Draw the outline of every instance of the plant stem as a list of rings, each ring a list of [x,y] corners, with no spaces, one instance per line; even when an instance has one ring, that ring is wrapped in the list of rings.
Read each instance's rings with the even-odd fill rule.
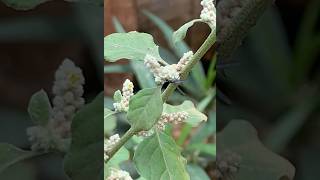
[[[116,143],[114,147],[112,149],[108,154],[109,158],[106,161],[106,163],[110,160],[119,149],[123,146],[124,146],[124,145],[131,137],[135,135],[136,131],[135,129],[131,127],[120,139],[118,143]]]
[[[184,68],[182,71],[181,75],[181,79],[184,80],[187,78],[192,69],[201,59],[211,47],[215,44],[216,36],[216,32],[214,31],[212,31],[208,37],[202,45],[194,55],[192,59],[189,62]],[[163,102],[166,102],[168,99],[172,94],[177,87],[177,85],[171,83],[165,90],[162,95]]]
[[[181,75],[181,79],[183,80],[187,78],[192,69],[201,59],[206,53],[214,44],[216,39],[216,35],[215,31],[212,31],[208,37],[202,45],[194,55],[190,62],[186,65],[182,71]],[[119,141],[112,149],[108,154],[109,158],[106,162],[107,163],[122,146],[136,133],[135,129],[131,127],[123,136]],[[162,96],[163,102],[166,102],[168,99],[172,94],[177,87],[176,85],[171,83],[166,89],[163,93]]]

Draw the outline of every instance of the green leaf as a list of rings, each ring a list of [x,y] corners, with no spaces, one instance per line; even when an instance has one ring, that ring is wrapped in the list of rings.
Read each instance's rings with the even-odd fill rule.
[[[122,99],[122,94],[120,90],[118,90],[114,93],[113,100],[114,98],[114,102],[120,102]]]
[[[118,152],[108,161],[109,162],[105,164],[105,177],[108,177],[110,174],[110,168],[119,168],[120,163],[129,159],[130,157],[129,151],[124,147],[120,148]]]
[[[115,33],[105,37],[104,40],[104,56],[105,60],[112,62],[122,59],[136,60],[143,61],[146,55],[148,54],[158,59],[161,59],[158,48],[159,48],[154,42],[153,38],[151,35],[144,33],[132,32],[128,32],[130,33]]]
[[[86,180],[90,179],[94,180],[101,179],[104,171],[103,152],[104,140],[104,136],[102,128],[103,122],[101,119],[103,112],[104,114],[103,105],[103,93],[101,93],[92,102],[81,109],[75,116],[72,123],[72,141],[70,149],[67,154],[64,161],[64,167],[65,171],[72,180]]]
[[[140,91],[131,98],[129,104],[129,110],[127,116],[129,122],[135,130],[147,130],[151,129],[156,122],[160,117],[162,113],[163,108],[163,104],[161,96],[161,92],[160,88],[148,88]]]
[[[184,101],[181,105],[175,106],[167,104],[164,104],[163,113],[169,113],[180,112],[184,111],[188,113],[188,117],[185,122],[186,122],[192,125],[193,126],[197,126],[203,121],[207,121],[207,116],[196,109],[194,105],[191,101]]]
[[[130,65],[135,74],[141,88],[147,88],[156,87],[156,83],[155,83],[153,75],[151,73],[146,67],[143,62],[139,62],[135,61],[136,62],[130,61]],[[113,19],[113,23],[117,32],[121,33],[125,33],[125,29],[124,28],[118,20],[118,19],[114,17]]]
[[[173,41],[175,45],[176,43],[181,41],[185,39],[187,32],[189,29],[190,28],[197,22],[202,22],[202,20],[200,19],[197,19],[193,20],[187,23],[182,26],[176,31],[173,34]]]
[[[137,169],[140,175],[146,179],[151,180],[189,180],[190,178],[187,172],[185,167],[186,161],[181,155],[180,149],[175,143],[173,139],[169,136],[161,132],[157,132],[150,137],[146,138],[138,147],[135,153],[134,157],[134,161]]]
[[[257,132],[253,126],[249,123],[245,121],[235,120],[229,123],[224,129],[224,130],[217,135],[217,146],[218,150],[217,155],[222,154],[227,151],[235,153],[241,157],[240,167],[239,170],[235,176],[235,180],[249,179],[270,180],[278,180],[282,178],[293,179],[295,173],[295,169],[290,162],[276,154],[267,149],[260,141],[257,135]]]
[[[42,125],[46,125],[49,119],[50,114],[52,109],[49,99],[46,92],[43,90],[41,90],[32,95],[32,96],[29,102],[28,108],[28,112],[31,118],[35,124]]]
[[[0,143],[0,173],[6,169],[7,168],[16,163],[32,157],[37,156],[43,154],[41,153],[29,151],[24,151],[10,144],[2,143]]]
[[[116,126],[116,117],[114,116],[115,112],[112,111],[107,108],[104,108],[104,133],[105,135],[109,134],[113,131]]]
[[[191,138],[190,140],[190,144],[194,144],[197,143],[202,142],[209,137],[214,135],[216,131],[216,112],[211,111],[209,115],[209,119],[207,123],[202,124],[202,125],[195,133]]]
[[[187,170],[190,176],[190,180],[210,180],[210,179],[204,170],[199,166],[195,164],[188,164],[187,166]]]

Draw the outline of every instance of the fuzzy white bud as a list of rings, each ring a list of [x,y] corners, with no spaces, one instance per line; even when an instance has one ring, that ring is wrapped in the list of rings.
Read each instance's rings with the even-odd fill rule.
[[[225,179],[229,177],[233,177],[239,170],[242,157],[237,154],[233,152],[229,151],[226,151],[217,156],[216,163],[216,167],[214,171],[213,172],[215,178],[218,179]]]
[[[129,104],[130,98],[134,95],[133,90],[134,92],[134,86],[132,82],[129,80],[127,78],[123,84],[122,93],[122,97],[121,101],[113,104],[114,107],[116,112],[127,112],[129,108]]]
[[[104,140],[104,158],[106,161],[109,157],[108,154],[116,144],[120,141],[120,137],[119,134],[114,134],[116,135],[113,135],[107,139]]]
[[[215,28],[216,26],[216,10],[213,0],[202,0],[201,3],[202,7],[203,5],[203,10],[201,12],[200,18],[204,21],[208,23],[210,26]]]
[[[107,180],[133,180],[129,173],[125,171],[113,168],[111,170],[110,176],[105,179]]]
[[[183,71],[182,70],[193,57],[194,53],[191,51],[184,53],[183,57],[181,58],[177,65],[177,71],[179,72]]]

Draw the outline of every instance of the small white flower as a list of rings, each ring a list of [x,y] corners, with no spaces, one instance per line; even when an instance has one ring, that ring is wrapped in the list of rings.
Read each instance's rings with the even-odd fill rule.
[[[113,169],[112,167],[110,176],[105,179],[107,180],[133,180],[129,173],[125,171],[116,169],[114,167]]]
[[[146,56],[144,60],[145,65],[149,68],[150,72],[153,73],[153,74],[155,78],[155,82],[160,85],[164,84],[165,82],[169,82],[179,80],[180,78],[180,74],[177,69],[177,64],[174,64],[165,66],[161,66],[157,60],[153,56],[147,55]]]
[[[120,137],[119,134],[114,134],[116,135],[113,135],[107,139],[104,140],[104,157],[106,161],[109,157],[108,154],[116,144],[120,141]]]
[[[134,86],[132,82],[130,80],[126,79],[126,80],[123,84],[122,93],[122,97],[121,101],[113,104],[114,107],[116,112],[127,112],[129,108],[129,104],[130,98],[134,95],[133,90],[134,90]]]
[[[203,10],[201,12],[200,18],[204,21],[208,23],[210,26],[215,27],[216,27],[216,10],[213,0],[202,0],[201,3],[202,7],[203,5]]]
[[[178,72],[181,72],[182,70],[193,57],[193,55],[194,55],[192,51],[191,51],[184,53],[184,54],[182,58],[181,58],[177,65],[177,67],[176,67]]]

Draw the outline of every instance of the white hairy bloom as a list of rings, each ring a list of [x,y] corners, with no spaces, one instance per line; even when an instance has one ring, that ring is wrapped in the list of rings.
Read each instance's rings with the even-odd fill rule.
[[[155,82],[158,84],[164,84],[164,83],[169,81],[169,82],[173,81],[180,80],[180,74],[177,69],[177,64],[174,64],[165,66],[161,66],[157,60],[153,56],[147,55],[146,56],[144,60],[146,67],[148,67],[153,74],[155,78]]]
[[[66,58],[59,67],[55,73],[55,81],[52,90],[55,96],[53,100],[53,109],[50,115],[47,126],[39,126],[31,127],[27,129],[27,133],[32,144],[32,150],[47,150],[51,148],[55,148],[64,147],[61,143],[66,139],[70,138],[71,130],[71,122],[75,114],[85,103],[82,97],[83,93],[84,77],[80,68],[75,66],[73,62]]]
[[[204,21],[208,23],[210,26],[215,27],[216,27],[216,10],[213,0],[202,0],[201,3],[202,7],[203,5],[203,10],[201,12],[200,18]]]
[[[188,113],[184,111],[180,111],[182,112],[168,113],[168,114],[166,113],[162,114],[160,118],[157,123],[156,123],[154,127],[158,130],[160,131],[164,131],[165,129],[165,127],[168,123],[175,124],[175,125],[185,121],[188,117]],[[141,131],[137,134],[140,136],[147,137],[153,135],[154,131],[152,128],[151,130],[147,131]]]
[[[129,173],[125,171],[113,168],[112,167],[110,176],[105,179],[107,180],[133,180]]]
[[[178,72],[181,72],[182,70],[193,57],[193,55],[194,55],[192,51],[191,51],[184,53],[184,54],[182,58],[181,58],[177,65],[177,67],[176,67]]]
[[[232,177],[239,171],[241,160],[241,156],[235,153],[230,151],[226,151],[221,154],[217,155],[216,163],[216,167],[214,171],[214,175],[216,179],[226,179],[230,177]]]
[[[129,80],[127,78],[123,84],[122,93],[122,97],[121,101],[113,104],[114,107],[117,112],[127,112],[129,108],[129,104],[130,98],[134,95],[133,90],[134,90],[134,86],[132,82]]]
[[[104,140],[104,158],[106,161],[109,157],[108,154],[110,151],[116,144],[117,143],[120,141],[120,137],[119,134],[114,134],[116,135],[113,135],[107,139]]]

